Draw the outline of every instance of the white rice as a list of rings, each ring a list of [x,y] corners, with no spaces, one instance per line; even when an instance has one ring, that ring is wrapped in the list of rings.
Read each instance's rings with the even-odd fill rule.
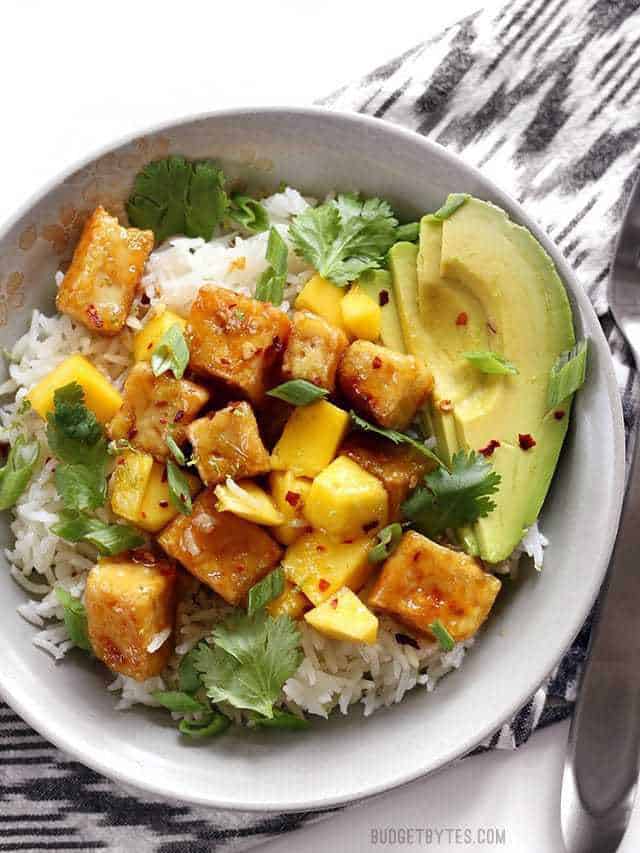
[[[415,649],[402,627],[385,617],[381,619],[377,643],[370,646],[328,639],[301,622],[304,659],[296,674],[284,686],[282,704],[290,710],[327,717],[335,708],[345,714],[353,704],[361,702],[365,715],[401,700],[406,692],[419,685],[431,691],[444,674],[461,666],[469,641],[444,654],[436,643],[424,638]],[[62,507],[54,482],[55,461],[48,458],[16,505],[11,528],[15,540],[13,547],[5,551],[12,575],[31,597],[18,607],[19,614],[38,629],[32,641],[58,661],[73,646],[62,620],[63,612],[53,588],[60,585],[76,597],[82,596],[88,571],[97,558],[93,546],[68,544],[49,531]],[[0,394],[11,398],[0,410],[0,440],[11,443],[20,434],[37,439],[46,450],[45,423],[34,413],[21,411],[27,391],[70,354],[82,353],[118,387],[122,387],[129,364],[133,331],[143,325],[137,315],[138,303],[128,321],[129,330],[113,339],[94,337],[66,316],[48,317],[34,310],[29,329],[15,344],[10,354],[9,377],[0,387]],[[173,238],[151,254],[142,283],[152,307],[164,305],[182,315],[186,314],[199,288],[208,282],[251,296],[258,277],[265,268],[266,233],[245,238],[237,234],[217,237],[207,243],[200,239]],[[230,607],[210,590],[191,578],[178,608],[175,630],[175,650],[163,675],[140,683],[119,674],[107,689],[120,694],[116,709],[130,708],[133,704],[158,705],[151,694],[175,683],[180,658],[211,631],[212,626],[230,613]],[[289,219],[309,205],[295,189],[288,188],[262,201],[285,241]],[[510,559],[492,569],[500,573],[514,572],[522,553],[528,553],[540,569],[546,540],[534,523]],[[290,250],[285,309],[311,274],[311,269]],[[153,638],[148,651],[155,650],[170,638],[166,630]],[[113,518],[107,507],[98,513],[106,520]],[[224,709],[240,721],[242,715],[233,709]],[[58,287],[64,276],[56,275]]]

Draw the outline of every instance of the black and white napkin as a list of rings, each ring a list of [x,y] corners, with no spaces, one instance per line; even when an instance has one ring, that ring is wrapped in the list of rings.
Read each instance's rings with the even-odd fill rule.
[[[627,430],[632,426],[640,400],[638,385],[628,352],[607,308],[606,284],[614,240],[632,183],[640,172],[640,0],[510,0],[497,11],[487,10],[468,17],[430,41],[424,42],[325,99],[324,105],[366,113],[409,127],[462,155],[520,201],[548,232],[576,271],[599,316],[615,360]],[[0,852],[18,850],[93,851],[152,853],[208,853],[214,850],[243,850],[269,838],[322,818],[322,814],[266,815],[208,810],[133,796],[96,773],[72,761],[29,728],[8,706],[0,704]],[[589,634],[587,623],[562,662],[521,711],[484,748],[514,748],[525,742],[534,730],[570,715]]]

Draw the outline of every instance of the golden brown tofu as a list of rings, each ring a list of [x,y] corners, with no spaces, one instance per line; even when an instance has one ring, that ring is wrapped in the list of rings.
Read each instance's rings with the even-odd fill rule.
[[[266,391],[275,384],[274,377],[289,335],[289,320],[283,312],[270,305],[223,288],[203,287],[192,305],[187,330],[190,353],[190,366],[195,372],[223,383],[233,392],[255,404],[261,402]]]
[[[163,531],[158,540],[162,548],[179,562],[200,581],[210,587],[229,603],[235,606],[243,603],[250,588],[279,564],[282,548],[259,526],[226,512],[222,513],[215,509],[217,499],[212,490],[206,490],[196,499],[191,516],[180,515]]]
[[[429,634],[429,626],[439,620],[456,642],[466,640],[475,634],[487,617],[502,584],[497,578],[483,571],[478,561],[468,555],[438,545],[415,531],[405,533],[397,549],[386,561],[368,599],[368,604],[376,609],[393,615],[411,628]]]
[[[402,430],[408,427],[414,418],[417,411],[426,401],[433,388],[433,375],[415,356],[402,354],[368,341],[358,340],[349,346],[342,359],[338,373],[339,388],[358,412],[386,428]]]
[[[294,314],[289,339],[283,356],[282,373],[285,379],[303,379],[333,392],[335,388],[335,377],[340,360],[348,344],[348,340],[344,332],[321,317],[309,312],[299,311]]]
[[[90,571],[87,580],[85,598],[89,639],[95,655],[110,669],[141,682],[157,675],[164,669],[174,645],[169,635],[162,642],[162,635],[174,628],[176,604],[176,569],[168,560],[155,558],[150,552],[143,551],[100,560]]]
[[[135,448],[150,453],[161,462],[171,454],[167,446],[167,436],[170,430],[175,441],[179,444],[186,438],[186,429],[209,399],[209,391],[188,380],[178,380],[168,373],[155,377],[149,363],[141,362],[134,366],[125,382],[122,407],[109,424],[108,431],[111,439],[128,439]]]
[[[424,475],[436,468],[436,463],[407,446],[397,445],[380,437],[362,433],[352,433],[345,441],[340,449],[340,454],[349,457],[366,471],[379,479],[386,489],[389,500],[389,521],[400,519],[400,506],[421,481]]]
[[[284,401],[272,396],[266,396],[261,404],[255,409],[255,413],[261,437],[268,450],[271,451],[282,435],[286,424],[294,410],[294,406]]]
[[[88,219],[75,250],[71,264],[60,287],[57,297],[57,306],[60,311],[67,314],[97,334],[111,336],[121,332],[128,315],[147,259],[152,250],[154,242],[153,232],[124,227],[100,205]]]
[[[261,439],[255,417],[249,404],[245,402],[234,402],[223,409],[196,420],[186,429],[187,436],[193,447],[193,453],[201,479],[208,485],[213,485],[223,482],[228,477],[242,479],[266,473],[270,470],[270,458]]]

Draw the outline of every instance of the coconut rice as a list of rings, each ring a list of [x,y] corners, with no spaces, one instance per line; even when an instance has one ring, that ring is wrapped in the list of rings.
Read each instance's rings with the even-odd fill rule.
[[[120,390],[131,362],[132,333],[143,325],[141,303],[148,304],[147,318],[166,308],[186,316],[200,286],[209,282],[249,296],[266,265],[267,232],[246,238],[237,233],[215,236],[212,240],[172,238],[150,255],[142,282],[143,292],[133,307],[126,331],[112,339],[92,335],[65,315],[48,317],[38,311],[33,312],[30,327],[9,353],[9,379],[0,386],[0,394],[12,399],[0,408],[0,439],[12,443],[19,434],[36,439],[47,448],[45,422],[24,406],[27,391],[72,353],[83,354]],[[381,617],[377,643],[371,646],[328,639],[303,622],[300,626],[304,658],[296,674],[284,684],[282,705],[295,713],[304,712],[325,717],[336,708],[346,715],[350,706],[361,702],[365,716],[384,706],[399,702],[407,691],[419,685],[431,691],[444,674],[460,667],[471,641],[457,644],[451,652],[442,652],[436,641],[410,638],[391,618]],[[63,507],[54,482],[55,460],[46,457],[43,465],[17,503],[11,527],[15,545],[5,551],[12,576],[30,596],[17,611],[37,629],[32,642],[59,661],[73,646],[63,622],[63,609],[53,589],[59,585],[76,597],[82,597],[87,574],[98,554],[91,545],[67,543],[49,531]],[[126,709],[135,704],[158,705],[151,693],[174,686],[179,659],[212,630],[213,625],[228,615],[231,608],[216,594],[189,577],[178,607],[174,641],[175,650],[163,675],[141,683],[119,674],[108,689],[118,694],[117,709]],[[261,201],[286,243],[289,219],[309,205],[295,189],[288,188]],[[541,569],[546,541],[534,523],[508,561],[492,568],[496,573],[513,575],[523,552],[532,557],[536,568]],[[284,311],[313,271],[290,249]],[[168,632],[153,639],[150,652],[169,640]],[[105,521],[116,520],[107,507],[97,513]]]

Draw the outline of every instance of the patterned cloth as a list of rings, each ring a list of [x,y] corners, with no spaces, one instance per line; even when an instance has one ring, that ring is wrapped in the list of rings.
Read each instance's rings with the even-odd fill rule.
[[[640,0],[510,0],[497,12],[489,10],[467,18],[432,40],[421,44],[326,99],[325,105],[364,112],[407,126],[463,155],[519,200],[546,229],[574,267],[593,302],[614,355],[628,430],[632,425],[638,401],[638,388],[628,352],[607,308],[606,285],[613,244],[631,186],[640,169]],[[67,758],[25,725],[7,706],[0,706],[0,851],[101,850],[146,853],[198,853],[246,849],[275,834],[295,829],[323,815],[299,814],[279,816],[204,810],[137,797]],[[524,742],[535,728],[569,716],[589,634],[588,622],[561,664],[521,712],[483,747],[514,747]]]

